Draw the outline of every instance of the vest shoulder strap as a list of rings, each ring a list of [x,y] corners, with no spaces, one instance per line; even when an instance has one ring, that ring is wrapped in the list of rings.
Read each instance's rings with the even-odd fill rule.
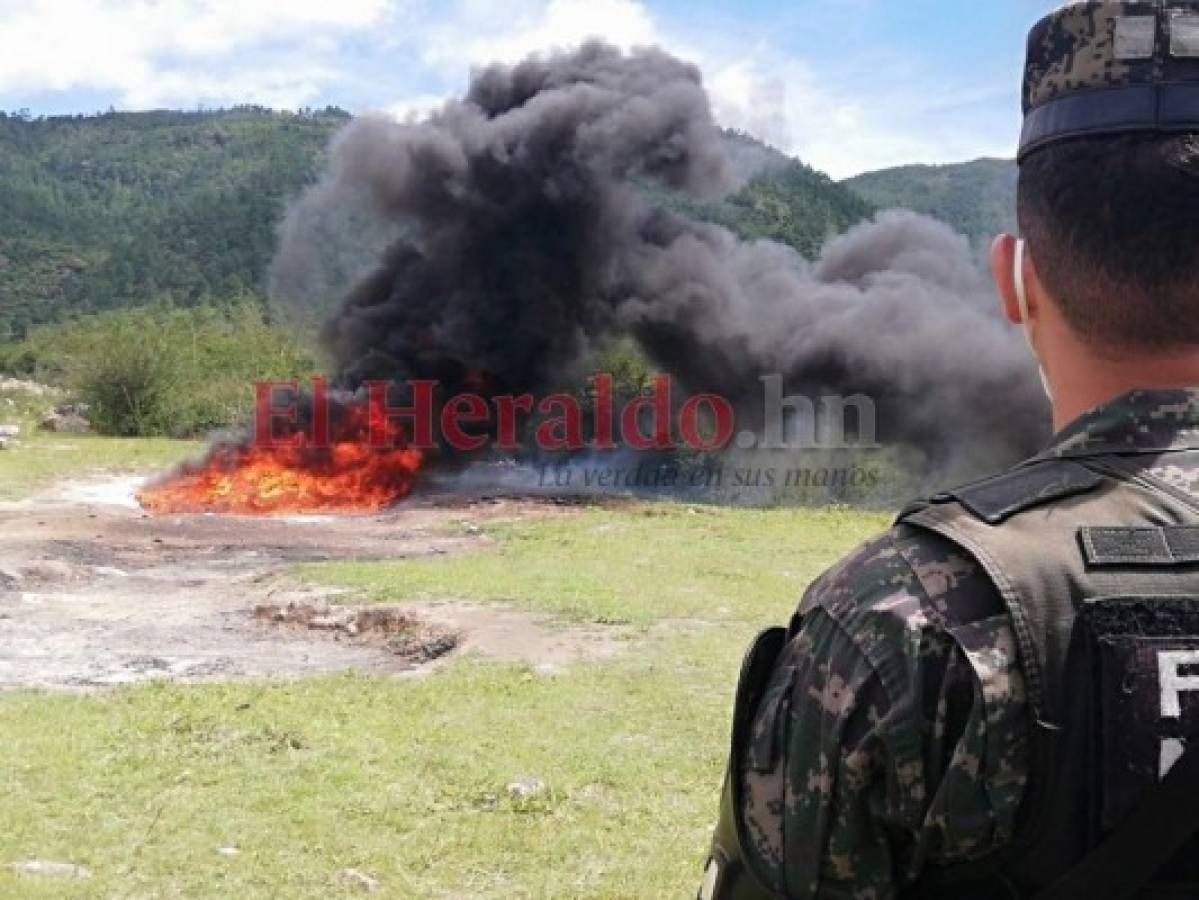
[[[1069,460],[1050,459],[1033,462],[997,476],[988,477],[953,490],[939,493],[928,499],[911,505],[900,514],[901,523],[928,506],[956,502],[976,517],[992,525],[999,525],[1014,516],[1035,507],[1093,491],[1103,484],[1104,477],[1080,464]]]

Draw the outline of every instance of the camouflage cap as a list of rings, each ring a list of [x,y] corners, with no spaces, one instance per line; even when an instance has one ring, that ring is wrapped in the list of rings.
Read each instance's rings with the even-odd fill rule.
[[[1030,33],[1023,94],[1024,124],[1019,153],[1020,159],[1051,143],[1079,136],[1123,133],[1199,131],[1199,0],[1141,0],[1120,2],[1085,0],[1066,4],[1037,23]]]

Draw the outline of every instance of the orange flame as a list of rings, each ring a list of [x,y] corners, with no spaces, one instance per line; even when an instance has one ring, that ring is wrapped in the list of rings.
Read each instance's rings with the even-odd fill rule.
[[[310,513],[370,513],[386,509],[410,494],[425,457],[420,450],[403,446],[401,431],[389,423],[382,425],[388,440],[374,446],[370,441],[369,415],[364,405],[351,408],[328,446],[316,447],[302,431],[293,436],[294,445],[283,447],[260,447],[252,444],[214,447],[202,462],[186,465],[167,481],[147,488],[137,496],[144,509],[156,514],[181,513],[215,513],[265,516]]]

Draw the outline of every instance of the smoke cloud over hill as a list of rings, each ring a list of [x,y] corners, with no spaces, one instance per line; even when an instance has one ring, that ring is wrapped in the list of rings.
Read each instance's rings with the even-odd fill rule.
[[[585,353],[617,336],[633,336],[656,366],[690,389],[721,393],[752,418],[761,402],[761,376],[781,373],[789,393],[869,395],[878,404],[880,440],[910,447],[929,469],[964,460],[959,470],[1003,464],[1033,451],[1043,437],[1044,399],[1021,336],[1001,322],[994,293],[968,241],[937,222],[908,213],[888,212],[832,241],[813,264],[782,244],[742,242],[726,230],[655,208],[642,188],[650,181],[700,196],[720,196],[735,180],[696,68],[654,48],[627,53],[593,42],[577,50],[478,71],[465,94],[421,122],[405,124],[367,118],[355,120],[333,141],[327,174],[290,212],[274,273],[275,292],[284,300],[338,281],[337,273],[378,257],[329,322],[324,333],[347,388],[369,379],[438,379],[446,392],[535,393],[559,387]]]

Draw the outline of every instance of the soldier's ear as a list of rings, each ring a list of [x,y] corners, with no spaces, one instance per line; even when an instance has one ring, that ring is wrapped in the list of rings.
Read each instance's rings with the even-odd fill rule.
[[[1005,233],[998,236],[992,244],[990,258],[992,272],[1000,297],[1003,311],[1007,319],[1014,325],[1024,325],[1015,283],[1015,267],[1017,238],[1010,234]]]

